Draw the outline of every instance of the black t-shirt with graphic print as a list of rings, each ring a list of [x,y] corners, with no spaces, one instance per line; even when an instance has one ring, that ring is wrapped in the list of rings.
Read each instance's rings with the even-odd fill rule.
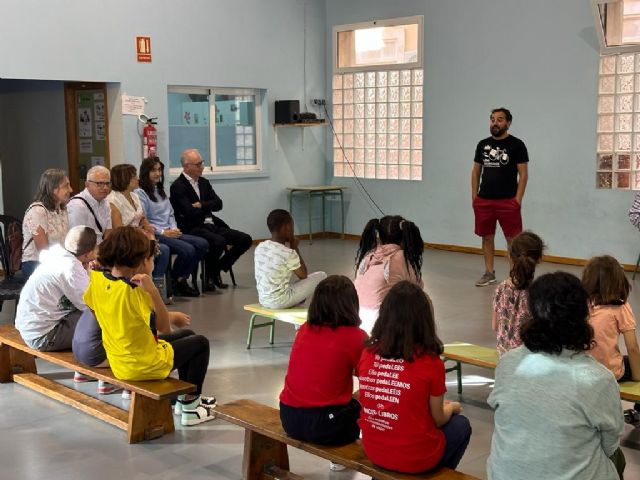
[[[497,140],[492,137],[485,138],[478,143],[473,161],[482,165],[482,170],[478,196],[485,199],[499,199],[514,198],[517,192],[518,176],[517,164],[529,162],[527,149],[523,141],[509,134],[505,139]]]

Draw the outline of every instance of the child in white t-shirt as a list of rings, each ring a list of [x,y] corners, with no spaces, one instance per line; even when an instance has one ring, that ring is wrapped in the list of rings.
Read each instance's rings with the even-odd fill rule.
[[[323,272],[315,272],[308,275],[306,266],[300,255],[298,248],[299,241],[294,236],[294,224],[293,219],[287,210],[275,209],[268,215],[267,224],[272,236],[270,240],[263,241],[257,246],[254,254],[255,274],[256,282],[260,304],[268,308],[288,308],[304,302],[306,298],[310,297],[318,283],[328,276]],[[291,283],[292,271],[300,281]]]

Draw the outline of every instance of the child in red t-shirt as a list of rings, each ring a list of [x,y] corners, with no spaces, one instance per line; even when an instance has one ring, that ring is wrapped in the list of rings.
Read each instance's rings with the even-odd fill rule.
[[[357,423],[360,410],[360,404],[352,398],[353,388],[352,378],[368,335],[360,327],[358,296],[353,283],[347,277],[334,275],[322,280],[316,288],[309,307],[307,322],[301,326],[294,341],[283,391],[280,396],[280,414],[283,427],[287,434],[295,439],[327,445],[340,445],[352,442],[358,438],[360,432]]]
[[[459,403],[444,400],[445,386],[445,367],[439,356],[443,351],[443,345],[437,335],[432,305],[429,299],[419,286],[403,280],[392,288],[381,305],[380,314],[358,365],[360,388],[362,442],[365,452],[374,464],[386,469],[407,473],[419,473],[441,466],[456,468],[469,443],[471,428],[467,418],[459,414],[462,408]]]

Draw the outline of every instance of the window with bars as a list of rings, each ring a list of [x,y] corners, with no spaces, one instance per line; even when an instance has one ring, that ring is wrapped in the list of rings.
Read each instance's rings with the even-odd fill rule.
[[[597,134],[596,187],[602,189],[627,189],[640,190],[640,54],[626,53],[624,54],[602,56],[600,60]]]
[[[424,77],[422,66],[422,33],[423,17],[418,16],[334,27],[334,74],[332,84],[333,123],[335,132],[333,143],[334,176],[379,179],[422,180],[423,115]]]

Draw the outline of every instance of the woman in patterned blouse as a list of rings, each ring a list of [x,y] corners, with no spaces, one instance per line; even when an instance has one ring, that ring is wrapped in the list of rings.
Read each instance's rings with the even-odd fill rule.
[[[72,191],[68,177],[65,171],[60,169],[48,169],[41,176],[37,193],[34,198],[34,202],[30,204],[25,213],[22,228],[23,232],[22,259],[21,269],[25,278],[29,277],[38,265],[39,252],[54,244],[62,244],[69,229],[67,212],[65,206]]]

